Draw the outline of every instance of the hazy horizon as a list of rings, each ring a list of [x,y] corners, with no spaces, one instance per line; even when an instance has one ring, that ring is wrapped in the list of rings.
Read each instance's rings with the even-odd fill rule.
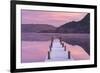
[[[21,18],[22,22],[21,24],[44,24],[51,25],[57,27],[58,27],[66,23],[73,21],[79,21],[83,19],[87,14],[88,13],[82,12],[78,13],[80,12],[64,12],[58,11],[60,12],[50,11],[45,11],[31,10],[21,10],[21,14],[22,18],[21,16],[22,20]]]

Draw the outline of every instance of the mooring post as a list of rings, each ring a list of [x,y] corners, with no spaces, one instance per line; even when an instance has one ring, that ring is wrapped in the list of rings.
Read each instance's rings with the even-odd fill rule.
[[[68,59],[72,58],[71,57],[71,54],[69,50],[68,52]]]
[[[50,59],[50,52],[48,50],[48,59]]]
[[[51,39],[50,50],[50,52],[52,47],[53,41],[53,36]]]
[[[64,47],[64,43],[62,43],[62,47]]]
[[[50,50],[48,51],[51,51],[52,46],[50,44]]]

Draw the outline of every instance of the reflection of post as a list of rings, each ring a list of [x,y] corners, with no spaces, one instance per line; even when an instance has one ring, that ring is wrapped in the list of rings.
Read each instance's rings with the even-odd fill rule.
[[[48,59],[50,59],[50,52],[48,50]]]
[[[70,51],[68,51],[68,59],[72,58],[71,57]]]

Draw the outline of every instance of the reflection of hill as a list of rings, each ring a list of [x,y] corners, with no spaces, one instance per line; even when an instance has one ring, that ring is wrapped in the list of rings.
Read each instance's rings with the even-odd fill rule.
[[[57,28],[56,32],[65,33],[89,33],[90,31],[90,14],[87,14],[83,19],[77,22],[73,21],[68,23],[66,23],[63,25]]]
[[[22,32],[47,32],[54,31],[56,28],[54,26],[45,24],[22,24],[21,29],[22,27],[21,31],[22,29]]]

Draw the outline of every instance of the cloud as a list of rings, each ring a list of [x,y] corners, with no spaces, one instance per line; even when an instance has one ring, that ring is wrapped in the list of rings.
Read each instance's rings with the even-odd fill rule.
[[[22,17],[22,24],[46,24],[53,25],[57,27],[60,26],[65,23],[73,21],[78,21],[82,19],[87,13],[72,12],[60,12],[46,11],[41,11],[27,10],[23,10],[21,11]]]

